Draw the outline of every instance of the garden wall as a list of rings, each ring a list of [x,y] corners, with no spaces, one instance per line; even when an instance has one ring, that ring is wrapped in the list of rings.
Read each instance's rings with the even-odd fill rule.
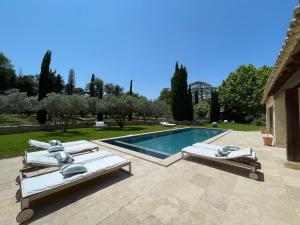
[[[59,129],[59,126],[51,125],[20,125],[18,126],[0,126],[0,135],[3,134],[23,133],[26,132],[39,131],[54,130]],[[140,120],[136,121],[126,121],[124,126],[129,125],[159,125],[159,121],[153,120],[148,120],[146,121]],[[67,129],[82,128],[86,128],[93,127],[95,123],[88,122],[84,123],[69,124]],[[192,121],[194,122],[186,121],[170,121],[168,122],[175,123],[178,125],[201,125],[207,123],[207,121]],[[115,126],[118,124],[114,121],[109,121],[109,125],[111,126]]]

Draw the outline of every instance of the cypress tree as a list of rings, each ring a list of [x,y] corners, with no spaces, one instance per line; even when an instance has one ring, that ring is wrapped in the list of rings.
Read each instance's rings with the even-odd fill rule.
[[[219,96],[218,91],[213,91],[211,92],[210,107],[210,122],[216,122],[220,120],[220,113]]]
[[[171,106],[172,114],[174,119],[180,121],[184,120],[188,117],[186,115],[187,109],[186,111],[187,101],[187,73],[186,68],[181,65],[180,69],[178,66],[178,62],[176,62],[175,69],[175,71],[171,80]]]
[[[194,98],[195,96],[195,104],[198,104],[199,102],[199,97],[198,90],[196,90],[195,94]]]
[[[39,77],[39,84],[38,99],[39,101],[43,99],[51,90],[50,91],[51,86],[50,75],[50,69],[51,55],[51,51],[49,50],[48,49],[43,58],[41,66],[41,71]],[[47,117],[47,112],[44,110],[39,110],[37,113],[37,120],[38,120],[40,124],[45,124]]]
[[[75,71],[72,69],[69,70],[68,80],[68,84],[66,85],[66,89],[68,90],[66,90],[68,95],[73,95],[74,90],[75,86]]]
[[[98,98],[101,99],[103,98],[103,81],[101,79],[97,78],[95,78],[95,84],[97,91],[96,95],[98,95]],[[103,119],[103,113],[99,112],[98,114],[97,112],[97,119],[98,121],[102,121]]]
[[[89,85],[90,97],[96,97],[95,84],[95,76],[96,75],[92,74],[91,80]]]
[[[187,96],[187,119],[188,121],[192,121],[193,119],[193,108],[192,97],[192,93],[191,88],[189,85]]]
[[[130,82],[129,94],[131,97],[133,93],[132,90],[132,79]],[[128,121],[132,121],[132,112],[130,112],[128,116]]]

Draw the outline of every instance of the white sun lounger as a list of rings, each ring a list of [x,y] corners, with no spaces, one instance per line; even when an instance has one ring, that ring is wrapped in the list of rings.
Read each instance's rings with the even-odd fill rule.
[[[87,172],[80,174],[75,175],[67,178],[62,175],[59,171],[50,172],[42,175],[25,178],[23,178],[23,172],[20,173],[21,181],[20,191],[19,189],[16,194],[16,199],[21,202],[21,212],[17,215],[16,219],[18,223],[23,223],[27,221],[32,218],[34,211],[29,208],[30,202],[61,191],[92,179],[119,169],[128,166],[128,171],[125,171],[131,174],[131,162],[121,157],[115,155],[111,155],[101,159],[92,160],[82,164],[87,168]]]
[[[161,122],[159,123],[163,126],[170,127],[176,126],[176,124],[174,124],[166,122]]]
[[[97,149],[98,147],[97,145],[91,142],[84,140],[80,140],[78,141],[66,142],[62,143],[63,148],[64,146],[64,151],[71,153],[69,154],[73,154],[86,150]],[[30,146],[38,149],[42,149],[46,150],[50,148],[51,146],[49,143],[45,142],[38,141],[34,140],[29,140],[28,143]],[[42,152],[41,150],[41,154],[42,156]]]
[[[235,151],[231,151],[228,155],[224,156],[216,156],[216,155],[221,147],[220,146],[212,145],[202,143],[198,143],[196,144],[182,149],[182,158],[186,157],[188,155],[205,159],[219,162],[221,163],[239,167],[248,169],[252,172],[249,173],[249,177],[254,180],[258,180],[258,176],[256,172],[256,171],[260,166],[260,165],[257,161],[256,155],[254,151],[250,148],[246,148]]]
[[[31,166],[35,166],[54,167],[60,167],[66,164],[66,163],[59,162],[55,157],[47,155],[40,155],[42,156],[36,155],[38,156],[32,155],[28,155],[27,158],[27,164]],[[75,160],[71,163],[82,163],[90,160],[103,158],[113,154],[106,151],[101,150],[101,151],[92,152],[88,154],[82,154],[73,156],[73,160]]]

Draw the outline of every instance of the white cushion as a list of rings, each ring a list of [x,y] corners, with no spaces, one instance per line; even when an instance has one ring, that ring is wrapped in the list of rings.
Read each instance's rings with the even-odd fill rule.
[[[73,175],[82,173],[87,172],[87,168],[84,165],[80,164],[72,163],[74,164],[68,164],[61,167],[60,172],[64,175]]]
[[[64,147],[59,145],[57,146],[52,146],[46,150],[49,150],[47,151],[51,153],[52,152],[63,151],[64,149]]]

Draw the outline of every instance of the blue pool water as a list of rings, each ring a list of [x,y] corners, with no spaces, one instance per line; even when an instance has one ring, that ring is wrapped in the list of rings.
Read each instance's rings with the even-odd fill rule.
[[[225,131],[224,130],[218,129],[192,128],[187,128],[189,129],[184,129],[168,131],[150,134],[140,135],[121,138],[110,140],[105,141],[105,142],[121,147],[142,153],[156,157],[162,159],[166,158],[181,151],[185,147],[189,146],[197,142],[201,142],[213,137]]]

